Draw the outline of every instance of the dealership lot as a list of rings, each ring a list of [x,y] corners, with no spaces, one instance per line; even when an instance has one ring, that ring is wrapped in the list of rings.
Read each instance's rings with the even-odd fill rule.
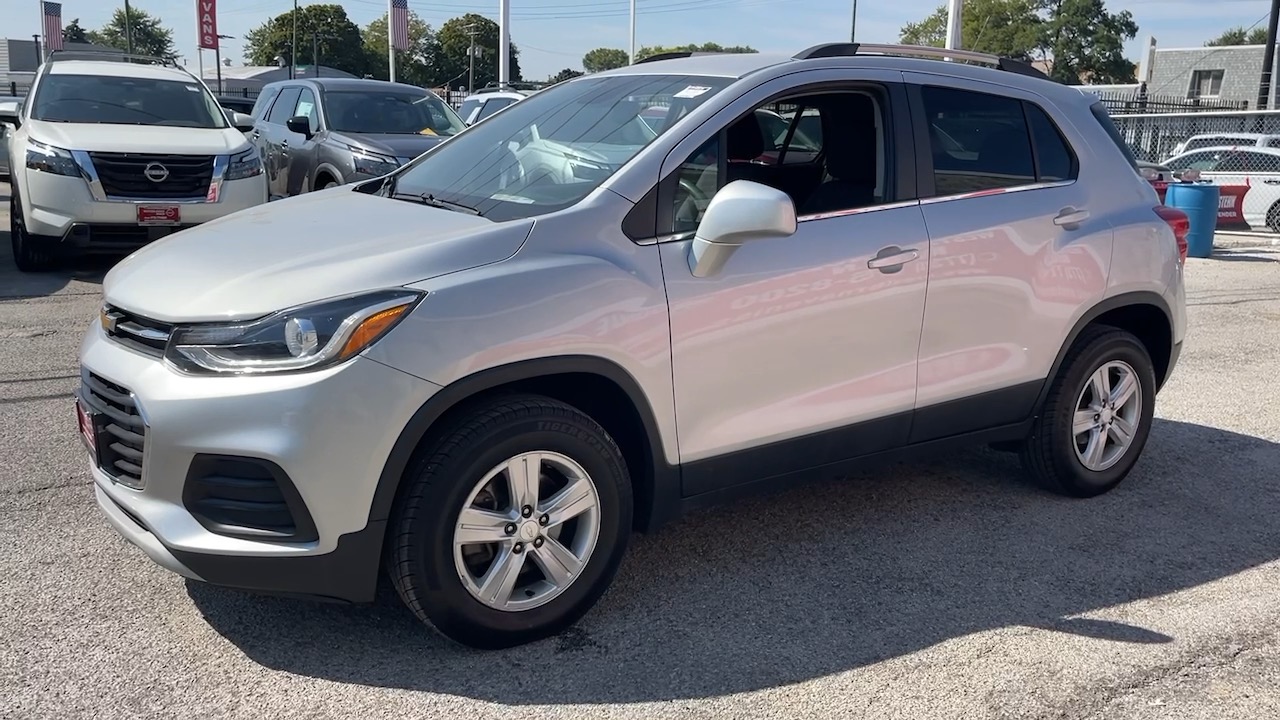
[[[117,536],[95,508],[71,406],[79,338],[97,308],[103,264],[50,275],[22,275],[12,267],[6,233],[0,235],[0,438],[8,453],[0,481],[0,717],[510,717],[514,708],[538,717],[1214,718],[1280,715],[1280,471],[1280,412],[1273,401],[1280,368],[1280,246],[1234,247],[1188,265],[1190,334],[1142,462],[1119,490],[1092,501],[1067,501],[1023,486],[1013,457],[984,451],[925,460],[843,482],[816,483],[691,517],[651,537],[637,537],[617,584],[582,624],[557,639],[495,654],[459,649],[428,634],[389,594],[374,607],[351,608],[252,596],[186,582],[160,569]]]

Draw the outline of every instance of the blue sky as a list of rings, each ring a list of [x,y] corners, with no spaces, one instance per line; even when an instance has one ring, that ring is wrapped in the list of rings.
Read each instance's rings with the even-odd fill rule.
[[[763,51],[792,52],[816,43],[848,39],[853,0],[637,0],[637,45],[665,45],[712,41],[726,45],[745,44]],[[582,54],[599,46],[627,48],[629,0],[512,0],[512,40],[520,47],[523,76],[541,80],[565,67],[580,69]],[[1109,10],[1129,9],[1141,29],[1126,53],[1135,61],[1147,36],[1154,35],[1163,48],[1198,46],[1232,25],[1265,27],[1270,4],[1267,0],[1107,0]],[[896,42],[900,26],[928,15],[942,0],[858,0],[858,40],[866,42]],[[133,6],[160,17],[174,32],[176,45],[191,68],[196,66],[196,0],[130,0]],[[293,0],[219,0],[219,33],[240,37],[269,18],[292,8]],[[473,11],[497,19],[498,0],[409,0],[410,8],[435,28],[451,17]],[[8,37],[28,37],[40,29],[38,0],[4,0],[0,18]],[[64,23],[78,17],[86,28],[100,27],[123,0],[63,0]],[[339,0],[353,21],[362,26],[386,12],[386,0]],[[229,39],[223,51],[238,63],[243,41]],[[302,6],[325,0],[298,0]],[[212,52],[206,51],[206,64],[212,64]]]

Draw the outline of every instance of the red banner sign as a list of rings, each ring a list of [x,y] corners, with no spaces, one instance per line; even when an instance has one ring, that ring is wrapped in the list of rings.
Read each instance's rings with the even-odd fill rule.
[[[1217,227],[1222,228],[1230,226],[1242,226],[1246,224],[1243,207],[1245,195],[1249,192],[1250,187],[1245,185],[1226,185],[1220,187],[1219,209],[1217,219]]]
[[[218,49],[218,34],[216,18],[216,0],[196,0],[197,6],[198,28],[198,37],[199,47],[203,49]]]

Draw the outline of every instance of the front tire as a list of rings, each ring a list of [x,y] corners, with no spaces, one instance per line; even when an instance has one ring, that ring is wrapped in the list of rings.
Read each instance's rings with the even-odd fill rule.
[[[31,237],[27,234],[23,220],[21,202],[16,191],[11,192],[10,203],[10,225],[11,244],[15,265],[20,271],[29,273],[50,271],[57,266],[55,255],[47,251],[42,251],[33,245]]]
[[[1087,328],[1073,346],[1052,386],[1043,409],[1021,451],[1022,464],[1032,480],[1048,490],[1071,497],[1084,498],[1098,496],[1113,489],[1127,476],[1145,448],[1154,414],[1156,380],[1153,365],[1145,346],[1132,334],[1110,326],[1094,326]]]
[[[591,609],[612,582],[628,543],[634,513],[630,479],[619,447],[599,424],[572,406],[540,395],[502,397],[470,408],[433,441],[409,476],[392,514],[386,566],[400,598],[419,619],[454,641],[484,650],[511,647],[551,636],[574,624]]]

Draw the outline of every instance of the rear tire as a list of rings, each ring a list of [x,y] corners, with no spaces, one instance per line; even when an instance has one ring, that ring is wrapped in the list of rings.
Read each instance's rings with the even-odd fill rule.
[[[1110,491],[1127,476],[1142,453],[1150,432],[1154,411],[1156,381],[1153,365],[1146,348],[1133,334],[1110,326],[1092,326],[1084,330],[1071,349],[1057,377],[1053,381],[1044,406],[1020,452],[1022,463],[1031,480],[1048,490],[1074,498],[1094,497]]]
[[[432,441],[406,479],[391,518],[385,566],[401,599],[420,620],[456,642],[482,649],[507,648],[551,636],[574,624],[595,605],[614,578],[626,548],[632,526],[633,502],[630,479],[619,447],[599,424],[572,406],[538,395],[515,395],[494,399],[471,407]],[[508,568],[514,568],[506,585],[499,582]]]
[[[10,203],[10,226],[11,244],[15,265],[20,271],[29,273],[49,271],[57,267],[57,259],[53,253],[33,247],[32,239],[26,232],[22,214],[22,205],[15,189],[11,192]]]

